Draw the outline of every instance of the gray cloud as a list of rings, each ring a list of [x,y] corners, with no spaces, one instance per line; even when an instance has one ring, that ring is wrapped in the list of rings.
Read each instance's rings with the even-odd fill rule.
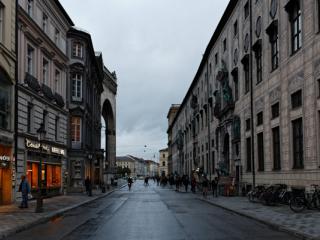
[[[96,52],[102,50],[105,64],[111,71],[116,70],[118,78],[117,115],[117,155],[131,154],[147,158],[153,158],[154,153],[167,146],[167,137],[166,133],[167,125],[167,113],[171,104],[181,102],[196,72],[207,44],[228,2],[224,0],[215,1],[209,0],[196,1],[192,0],[163,0],[159,1],[153,0],[77,0],[60,0],[76,25],[87,30],[91,33]],[[144,145],[148,146],[145,150]]]

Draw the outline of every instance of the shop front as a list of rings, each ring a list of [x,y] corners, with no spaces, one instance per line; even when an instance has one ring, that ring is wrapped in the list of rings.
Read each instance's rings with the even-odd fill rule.
[[[0,205],[10,204],[12,201],[12,148],[1,145],[0,146]]]
[[[65,151],[64,149],[45,144],[43,143],[41,147],[39,142],[27,139],[26,138],[27,159],[26,165],[27,167],[27,178],[29,183],[31,187],[31,192],[34,193],[39,189],[39,176],[40,178],[40,187],[45,195],[49,197],[61,194],[62,186],[62,169],[63,159],[65,156]],[[38,171],[41,166],[41,172]],[[41,176],[38,175],[41,173]]]

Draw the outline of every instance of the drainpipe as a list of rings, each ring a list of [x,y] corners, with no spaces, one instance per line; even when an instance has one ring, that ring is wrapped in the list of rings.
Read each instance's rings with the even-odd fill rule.
[[[250,77],[250,96],[251,122],[250,120],[251,128],[251,151],[252,171],[252,183],[254,188],[255,186],[255,151],[254,136],[255,138],[254,131],[254,120],[253,101],[253,72],[252,65],[253,67],[252,50],[252,44],[253,40],[252,33],[253,33],[252,28],[252,0],[249,0],[250,22],[250,47],[249,51],[250,51],[249,59]]]
[[[17,161],[18,155],[17,157],[18,151],[18,85],[18,45],[18,6],[19,8],[18,0],[16,0],[16,4],[15,15],[16,13],[15,20],[15,51],[16,55],[15,66],[15,83],[14,92],[15,100],[14,109],[15,107],[14,114],[14,142],[15,146],[14,150],[15,162],[15,175],[17,172]]]

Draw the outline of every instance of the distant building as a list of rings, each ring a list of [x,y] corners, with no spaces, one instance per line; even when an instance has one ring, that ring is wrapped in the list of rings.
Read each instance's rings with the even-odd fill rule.
[[[2,0],[0,3],[0,205],[5,204],[10,204],[14,198],[14,192],[11,187],[15,185],[15,170],[16,168],[14,160],[14,137],[15,121],[15,96],[14,91],[16,80],[15,74],[16,68],[16,14],[16,1],[10,0]]]
[[[163,176],[163,175],[167,176],[169,175],[168,166],[168,148],[164,148],[166,149],[161,149],[159,152],[159,176]]]
[[[144,159],[136,157],[129,155],[125,156],[122,156],[116,157],[116,166],[119,167],[128,167],[131,171],[131,176],[134,177],[138,177],[142,176],[143,177],[148,175],[147,167],[147,163]]]
[[[168,136],[168,174],[171,174],[178,170],[177,167],[178,162],[174,162],[172,161],[173,155],[176,151],[173,151],[174,144],[173,143],[172,126],[177,113],[179,111],[180,105],[181,104],[172,104],[167,115],[168,123],[168,128],[167,132]]]
[[[145,161],[146,163],[147,171],[146,175],[150,177],[153,177],[158,175],[159,169],[159,163],[156,162],[151,160],[147,160]]]

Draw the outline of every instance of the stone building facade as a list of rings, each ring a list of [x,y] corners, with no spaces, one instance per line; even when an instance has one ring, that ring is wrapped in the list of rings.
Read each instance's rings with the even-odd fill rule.
[[[0,205],[5,204],[9,204],[13,201],[14,197],[15,171],[14,151],[15,147],[14,140],[15,118],[15,89],[16,75],[15,77],[16,69],[16,29],[15,25],[16,19],[16,2],[11,0],[2,0],[0,3]]]
[[[65,186],[68,173],[67,168],[67,144],[68,112],[66,103],[67,97],[67,82],[68,68],[67,45],[67,32],[73,24],[73,22],[58,1],[50,0],[45,1],[35,0],[19,0],[18,13],[18,77],[17,81],[18,97],[18,121],[17,132],[18,136],[17,143],[17,179],[22,175],[26,175],[34,192],[38,187],[38,175],[39,167],[41,167],[41,187],[46,189],[48,195],[60,194]],[[37,131],[40,127],[42,123],[46,132],[45,137],[40,144],[37,134]],[[42,166],[38,166],[42,158]],[[18,181],[16,185],[16,190],[18,190]]]
[[[167,176],[169,175],[168,166],[168,148],[163,149],[159,150],[159,176]]]
[[[320,88],[320,60],[319,56],[320,46],[320,0],[256,0],[231,0],[228,5],[204,53],[200,66],[175,118],[170,127],[172,135],[172,161],[181,163],[182,168],[177,170],[181,173],[189,173],[193,170],[199,170],[211,177],[219,175],[224,176],[237,185],[249,188],[253,185],[283,183],[295,188],[309,188],[311,184],[317,184],[320,180],[320,104],[319,100]]]
[[[84,187],[84,181],[86,177],[90,178],[93,184],[100,185],[102,178],[101,170],[102,168],[101,164],[103,161],[103,152],[100,148],[101,142],[101,112],[100,97],[103,90],[102,82],[104,77],[103,64],[101,54],[95,54],[90,34],[82,30],[72,27],[67,34],[68,42],[69,70],[69,75],[67,87],[68,91],[68,102],[70,125],[69,149],[68,153],[70,161],[69,166],[71,191],[82,191]]]
[[[125,168],[129,168],[131,172],[130,175],[132,177],[139,177],[143,176],[143,177],[147,175],[147,162],[143,159],[139,158],[129,155],[125,156],[120,156],[116,157],[116,166],[119,167]]]
[[[171,174],[177,171],[178,170],[177,167],[178,163],[177,161],[173,161],[173,153],[177,154],[177,151],[173,151],[173,148],[176,147],[174,143],[173,145],[173,140],[172,129],[173,123],[175,119],[175,117],[180,108],[180,104],[172,104],[167,115],[168,122],[168,126],[169,126],[167,131],[168,137],[168,174]]]

